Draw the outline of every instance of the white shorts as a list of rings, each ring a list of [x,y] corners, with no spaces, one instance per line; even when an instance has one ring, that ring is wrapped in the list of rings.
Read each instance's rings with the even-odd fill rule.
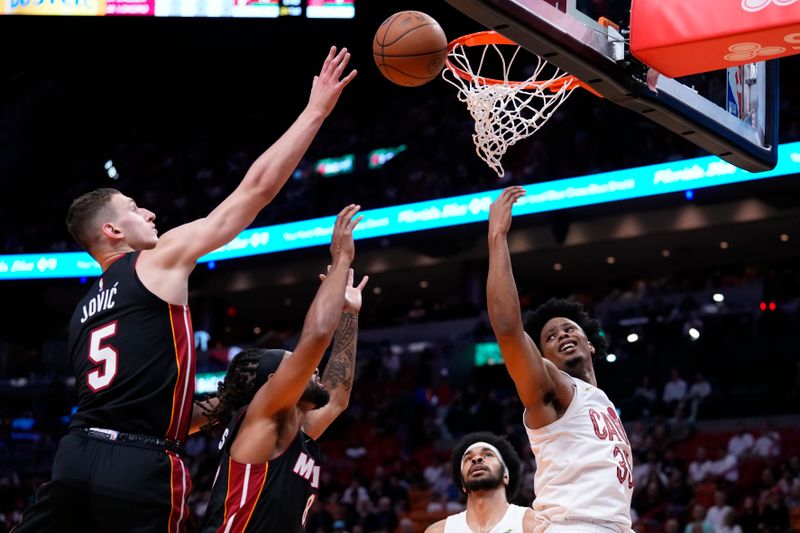
[[[625,530],[614,524],[607,525],[587,522],[573,521],[567,521],[556,523],[541,523],[536,526],[535,533],[627,533],[633,530]]]

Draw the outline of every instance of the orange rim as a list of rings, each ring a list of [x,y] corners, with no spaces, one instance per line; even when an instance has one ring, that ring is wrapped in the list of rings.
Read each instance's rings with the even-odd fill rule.
[[[448,55],[445,61],[446,67],[459,77],[468,81],[474,80],[483,85],[497,85],[520,86],[524,89],[531,90],[544,86],[553,92],[557,92],[566,84],[571,84],[566,90],[573,90],[579,86],[601,98],[599,93],[573,75],[566,75],[556,80],[539,81],[527,83],[518,81],[507,81],[473,75],[454,65],[450,60],[450,54],[456,46],[469,47],[487,45],[507,45],[520,46],[515,42],[492,30],[471,33],[455,39],[448,46]]]

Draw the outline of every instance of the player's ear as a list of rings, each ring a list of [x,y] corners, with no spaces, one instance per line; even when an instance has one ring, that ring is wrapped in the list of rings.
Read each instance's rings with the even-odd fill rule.
[[[110,239],[117,240],[122,239],[124,236],[123,232],[112,223],[104,223],[101,229],[104,235]]]
[[[590,342],[588,342],[589,347],[591,355],[594,356],[596,350],[592,343]]]

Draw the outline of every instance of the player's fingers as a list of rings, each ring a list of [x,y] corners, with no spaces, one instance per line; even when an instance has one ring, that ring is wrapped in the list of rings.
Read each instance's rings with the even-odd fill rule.
[[[369,280],[369,276],[367,276],[365,275],[362,279],[360,283],[358,284],[357,288],[359,291],[363,290]]]
[[[331,268],[331,265],[327,265],[327,272],[330,272]]]
[[[353,286],[354,278],[354,272],[352,268],[349,268],[348,271],[347,286],[351,287]]]
[[[328,75],[332,76],[336,76],[336,70],[341,63],[343,59],[347,54],[346,48],[341,48],[343,49],[339,50],[327,65]]]
[[[351,221],[348,225],[348,229],[353,230],[364,217],[365,216],[361,215]]]
[[[329,51],[324,61],[319,75],[320,77],[324,76],[328,72],[330,64],[334,57],[336,52],[336,47],[332,46]]]
[[[339,61],[338,65],[336,65],[334,72],[335,79],[338,80],[349,61],[351,56],[350,52],[346,52],[342,58]],[[341,51],[346,51],[346,48]]]
[[[335,228],[336,226],[340,226],[343,224],[344,220],[349,220],[349,218],[346,218],[347,216],[348,211],[355,205],[353,204],[349,204],[349,205],[343,208],[337,216],[335,223]]]
[[[509,188],[504,191],[505,196],[504,200],[507,204],[512,205],[518,198],[524,194],[524,189],[519,188],[515,187],[513,188]]]
[[[353,218],[361,207],[357,205],[351,205],[343,218],[343,222],[342,222],[346,229],[350,229],[350,225]]]
[[[344,78],[339,82],[339,86],[341,90],[342,89],[348,85],[356,76],[358,71],[354,69]]]

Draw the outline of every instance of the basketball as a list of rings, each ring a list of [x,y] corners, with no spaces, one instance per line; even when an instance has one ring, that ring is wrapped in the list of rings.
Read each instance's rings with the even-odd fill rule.
[[[383,75],[395,84],[408,87],[420,86],[434,79],[442,71],[447,53],[448,42],[444,32],[436,20],[424,13],[417,11],[403,11],[394,14],[384,21],[377,30],[373,43],[373,53],[376,64]]]

